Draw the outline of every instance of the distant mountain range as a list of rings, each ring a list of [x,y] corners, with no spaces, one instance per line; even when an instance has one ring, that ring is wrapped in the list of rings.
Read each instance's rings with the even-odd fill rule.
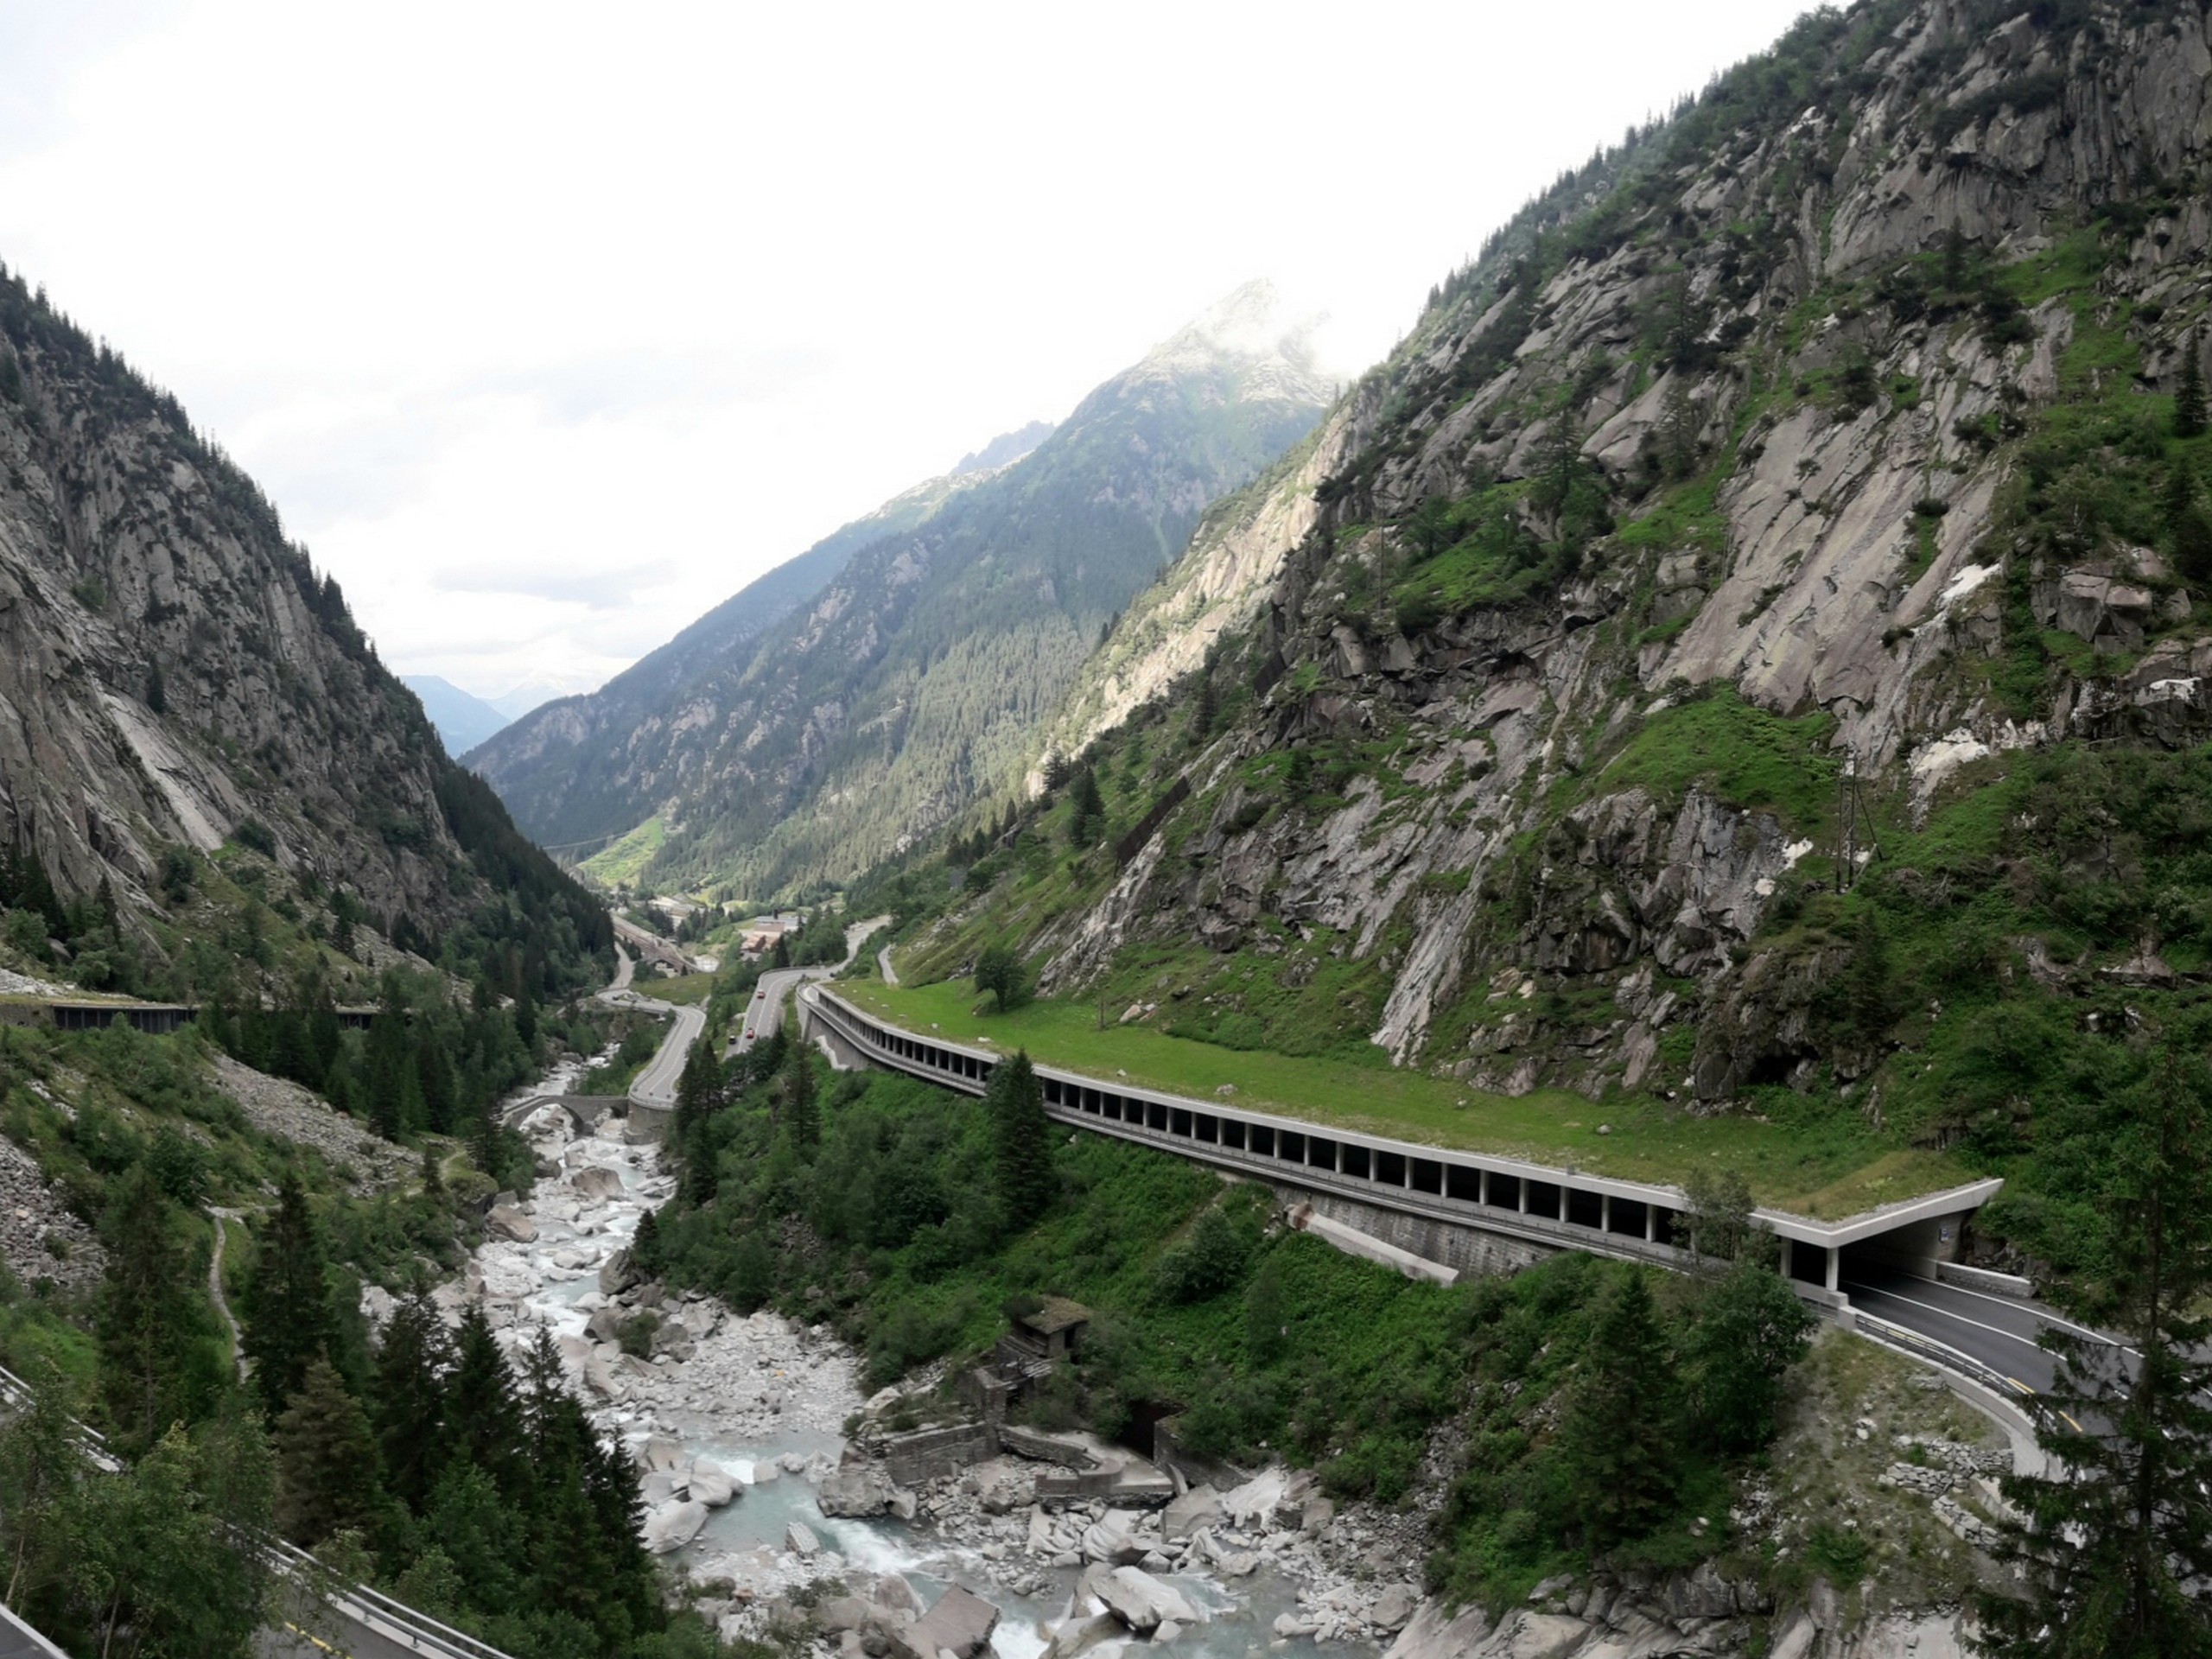
[[[1043,721],[1112,620],[1181,552],[1208,504],[1250,481],[1312,428],[1334,390],[1314,369],[1301,333],[1280,321],[1272,289],[1258,283],[1240,289],[1088,396],[1063,426],[1010,434],[765,576],[595,694],[553,702],[490,740],[472,760],[541,843],[569,846],[660,820],[663,843],[647,875],[658,882],[714,880],[762,898],[849,878],[944,823],[973,800],[1016,791]]]
[[[450,755],[462,757],[517,720],[562,695],[559,689],[540,681],[530,682],[497,698],[485,699],[472,694],[435,674],[399,675],[400,681],[416,693]]]

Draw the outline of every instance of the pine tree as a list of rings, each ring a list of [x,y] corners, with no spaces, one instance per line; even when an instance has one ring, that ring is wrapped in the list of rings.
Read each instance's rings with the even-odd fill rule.
[[[712,1044],[703,1039],[692,1044],[677,1088],[672,1128],[679,1145],[693,1123],[701,1122],[721,1106],[723,1099],[723,1084],[721,1065],[714,1054]]]
[[[455,1121],[456,1089],[453,1065],[442,1039],[435,1031],[426,1031],[415,1051],[417,1090],[423,1104],[423,1123],[431,1132],[442,1135],[451,1133]]]
[[[1054,1197],[1056,1180],[1052,1160],[1050,1122],[1045,1113],[1042,1090],[1025,1049],[995,1065],[984,1101],[993,1128],[997,1192],[1008,1222],[1024,1227],[1044,1213]]]
[[[303,1382],[276,1422],[278,1473],[276,1517],[279,1531],[297,1546],[311,1549],[339,1531],[350,1529],[371,1533],[382,1522],[386,1508],[377,1445],[367,1415],[327,1359],[318,1357],[308,1366]]]
[[[98,1312],[101,1388],[111,1425],[126,1448],[152,1446],[172,1423],[194,1416],[212,1380],[194,1351],[208,1326],[207,1312],[199,1293],[194,1251],[185,1242],[183,1223],[149,1170],[142,1163],[125,1175],[105,1224],[108,1262]]]
[[[2177,575],[2186,582],[2201,592],[2212,588],[2212,514],[2208,514],[2201,499],[2196,477],[2185,458],[2177,458],[2170,470],[2162,503]]]
[[[785,1118],[796,1145],[805,1150],[818,1147],[821,1136],[820,1109],[810,1045],[803,1041],[792,1043],[784,1072],[783,1088]]]
[[[1679,1426],[1671,1363],[1644,1274],[1631,1268],[1606,1293],[1578,1363],[1559,1433],[1568,1498],[1588,1547],[1595,1550],[1645,1535],[1663,1515],[1677,1485]]]
[[[2184,1659],[2212,1654],[2212,1613],[2196,1590],[2212,1572],[2212,1499],[2203,1473],[2212,1464],[2212,1320],[2204,1312],[2212,1287],[2212,1079],[2201,1059],[2167,1053],[2149,1081],[2124,1097],[2108,1128],[2118,1183],[2100,1207],[2105,1270],[2074,1309],[2088,1326],[2119,1332],[2125,1344],[2063,1332],[2045,1338],[2062,1362],[2039,1417],[2038,1440],[2056,1474],[2007,1478],[2003,1494],[2025,1518],[2006,1525],[1999,1554],[2022,1572],[2028,1594],[1982,1597],[1983,1650],[2009,1659],[2088,1659],[2094,1655]]]
[[[2206,397],[2202,368],[2202,340],[2200,329],[2192,328],[2184,346],[2177,392],[2173,428],[2175,437],[2187,441],[2199,436],[2207,429]]]
[[[450,1452],[482,1469],[502,1492],[518,1491],[522,1477],[522,1425],[512,1375],[480,1306],[472,1304],[464,1313],[455,1344],[456,1360],[444,1398]]]
[[[1199,675],[1190,723],[1190,741],[1193,747],[1200,747],[1210,738],[1217,718],[1217,700],[1211,673],[1202,670]]]
[[[406,1013],[388,1009],[378,1012],[371,1020],[364,1058],[368,1119],[375,1132],[388,1141],[399,1141],[406,1128],[410,1099],[419,1099],[419,1088],[415,1083]]]
[[[1104,806],[1093,767],[1085,767],[1075,779],[1070,792],[1071,807],[1069,843],[1077,849],[1090,846],[1096,838],[1104,823]]]
[[[276,1212],[260,1230],[252,1281],[245,1301],[245,1352],[252,1363],[255,1384],[269,1415],[274,1419],[305,1385],[308,1371],[316,1358],[328,1358],[335,1348],[336,1324],[328,1283],[327,1252],[307,1198],[296,1178],[288,1173],[281,1183]]]
[[[444,1453],[443,1394],[452,1351],[435,1306],[419,1291],[404,1299],[393,1311],[375,1359],[374,1425],[391,1491],[413,1511],[420,1514],[427,1503]]]
[[[639,1270],[650,1277],[658,1277],[661,1268],[658,1211],[649,1208],[641,1212],[630,1247],[631,1260]]]
[[[776,939],[771,953],[771,965],[774,969],[785,969],[791,966],[791,950],[785,935],[779,932]]]

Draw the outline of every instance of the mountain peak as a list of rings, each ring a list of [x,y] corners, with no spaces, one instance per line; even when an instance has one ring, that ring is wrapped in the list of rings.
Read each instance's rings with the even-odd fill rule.
[[[1142,379],[1175,378],[1228,369],[1236,375],[1243,397],[1326,404],[1333,399],[1334,384],[1317,370],[1311,337],[1322,319],[1289,315],[1273,282],[1257,277],[1239,286],[1154,346],[1126,378]]]

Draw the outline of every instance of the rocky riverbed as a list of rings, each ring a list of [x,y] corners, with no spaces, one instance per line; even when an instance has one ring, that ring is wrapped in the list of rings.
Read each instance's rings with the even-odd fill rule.
[[[624,1254],[641,1214],[673,1190],[654,1147],[626,1145],[620,1119],[586,1131],[558,1104],[539,1108],[523,1126],[538,1155],[540,1177],[531,1197],[504,1196],[467,1271],[436,1294],[450,1312],[474,1299],[517,1351],[543,1325],[554,1333],[571,1382],[601,1427],[631,1447],[641,1467],[650,1547],[671,1558],[703,1611],[731,1637],[807,1618],[826,1648],[917,1659],[993,1649],[1004,1659],[1065,1658],[1135,1639],[1174,1642],[1198,1659],[1331,1643],[1333,1651],[1372,1651],[1408,1622],[1418,1603],[1408,1575],[1420,1558],[1417,1523],[1405,1516],[1339,1512],[1302,1477],[1272,1470],[1220,1492],[1202,1486],[1163,1508],[1117,1510],[1104,1499],[1049,1509],[1037,1500],[1036,1477],[1052,1465],[1007,1457],[853,1504],[844,1427],[872,1404],[858,1393],[855,1357],[830,1335],[766,1313],[738,1317],[714,1300],[637,1281]],[[588,1090],[586,1068],[569,1065],[547,1080],[549,1091]]]

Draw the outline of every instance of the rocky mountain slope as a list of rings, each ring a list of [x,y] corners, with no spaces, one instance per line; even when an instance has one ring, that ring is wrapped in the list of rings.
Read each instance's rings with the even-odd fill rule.
[[[0,283],[0,849],[33,854],[63,899],[109,893],[126,931],[154,915],[166,850],[209,854],[235,836],[265,853],[327,902],[342,891],[366,918],[419,942],[512,895],[527,911],[539,958],[605,946],[605,916],[519,836],[487,788],[447,758],[416,698],[385,671],[350,615],[336,582],[317,573],[253,483],[193,429],[181,409],[11,276]]]
[[[1088,397],[1066,423],[1024,457],[962,488],[932,485],[835,537],[842,569],[777,626],[735,632],[711,617],[600,695],[543,709],[473,758],[534,834],[552,845],[661,817],[667,838],[651,875],[662,880],[717,877],[753,895],[849,876],[929,833],[976,797],[1010,790],[1033,750],[1036,728],[1113,617],[1180,550],[1208,502],[1248,482],[1308,429],[1332,391],[1313,371],[1300,338],[1274,318],[1272,293],[1260,283],[1241,290]],[[763,582],[805,585],[791,565]]]
[[[559,846],[619,833],[651,817],[658,804],[639,788],[627,753],[631,735],[710,692],[715,677],[836,579],[855,553],[880,539],[917,531],[951,500],[1030,453],[1052,429],[1034,422],[967,456],[950,472],[912,487],[757,579],[596,692],[544,703],[468,757],[543,843]]]
[[[1821,1130],[2006,1149],[2033,1119],[2039,1077],[2008,1020],[2050,1027],[2049,1065],[2098,1021],[2039,998],[2186,994],[2204,962],[2192,836],[2212,640],[2193,617],[2212,585],[2201,384],[2212,223],[2204,206],[2212,54],[2197,7],[1877,0],[1809,18],[1664,125],[1565,181],[1439,289],[1401,351],[1355,388],[1268,485],[1224,507],[1080,679],[1052,734],[1103,785],[1113,836],[1141,824],[1178,782],[1190,792],[1140,849],[1049,855],[1065,812],[1049,798],[1008,836],[955,843],[976,897],[944,918],[914,957],[921,973],[953,971],[995,931],[1020,931],[1049,990],[1110,987],[1160,1025],[1222,1042],[1374,1052],[1514,1094],[1543,1084],[1770,1109],[1821,1083],[1844,1091]]]

